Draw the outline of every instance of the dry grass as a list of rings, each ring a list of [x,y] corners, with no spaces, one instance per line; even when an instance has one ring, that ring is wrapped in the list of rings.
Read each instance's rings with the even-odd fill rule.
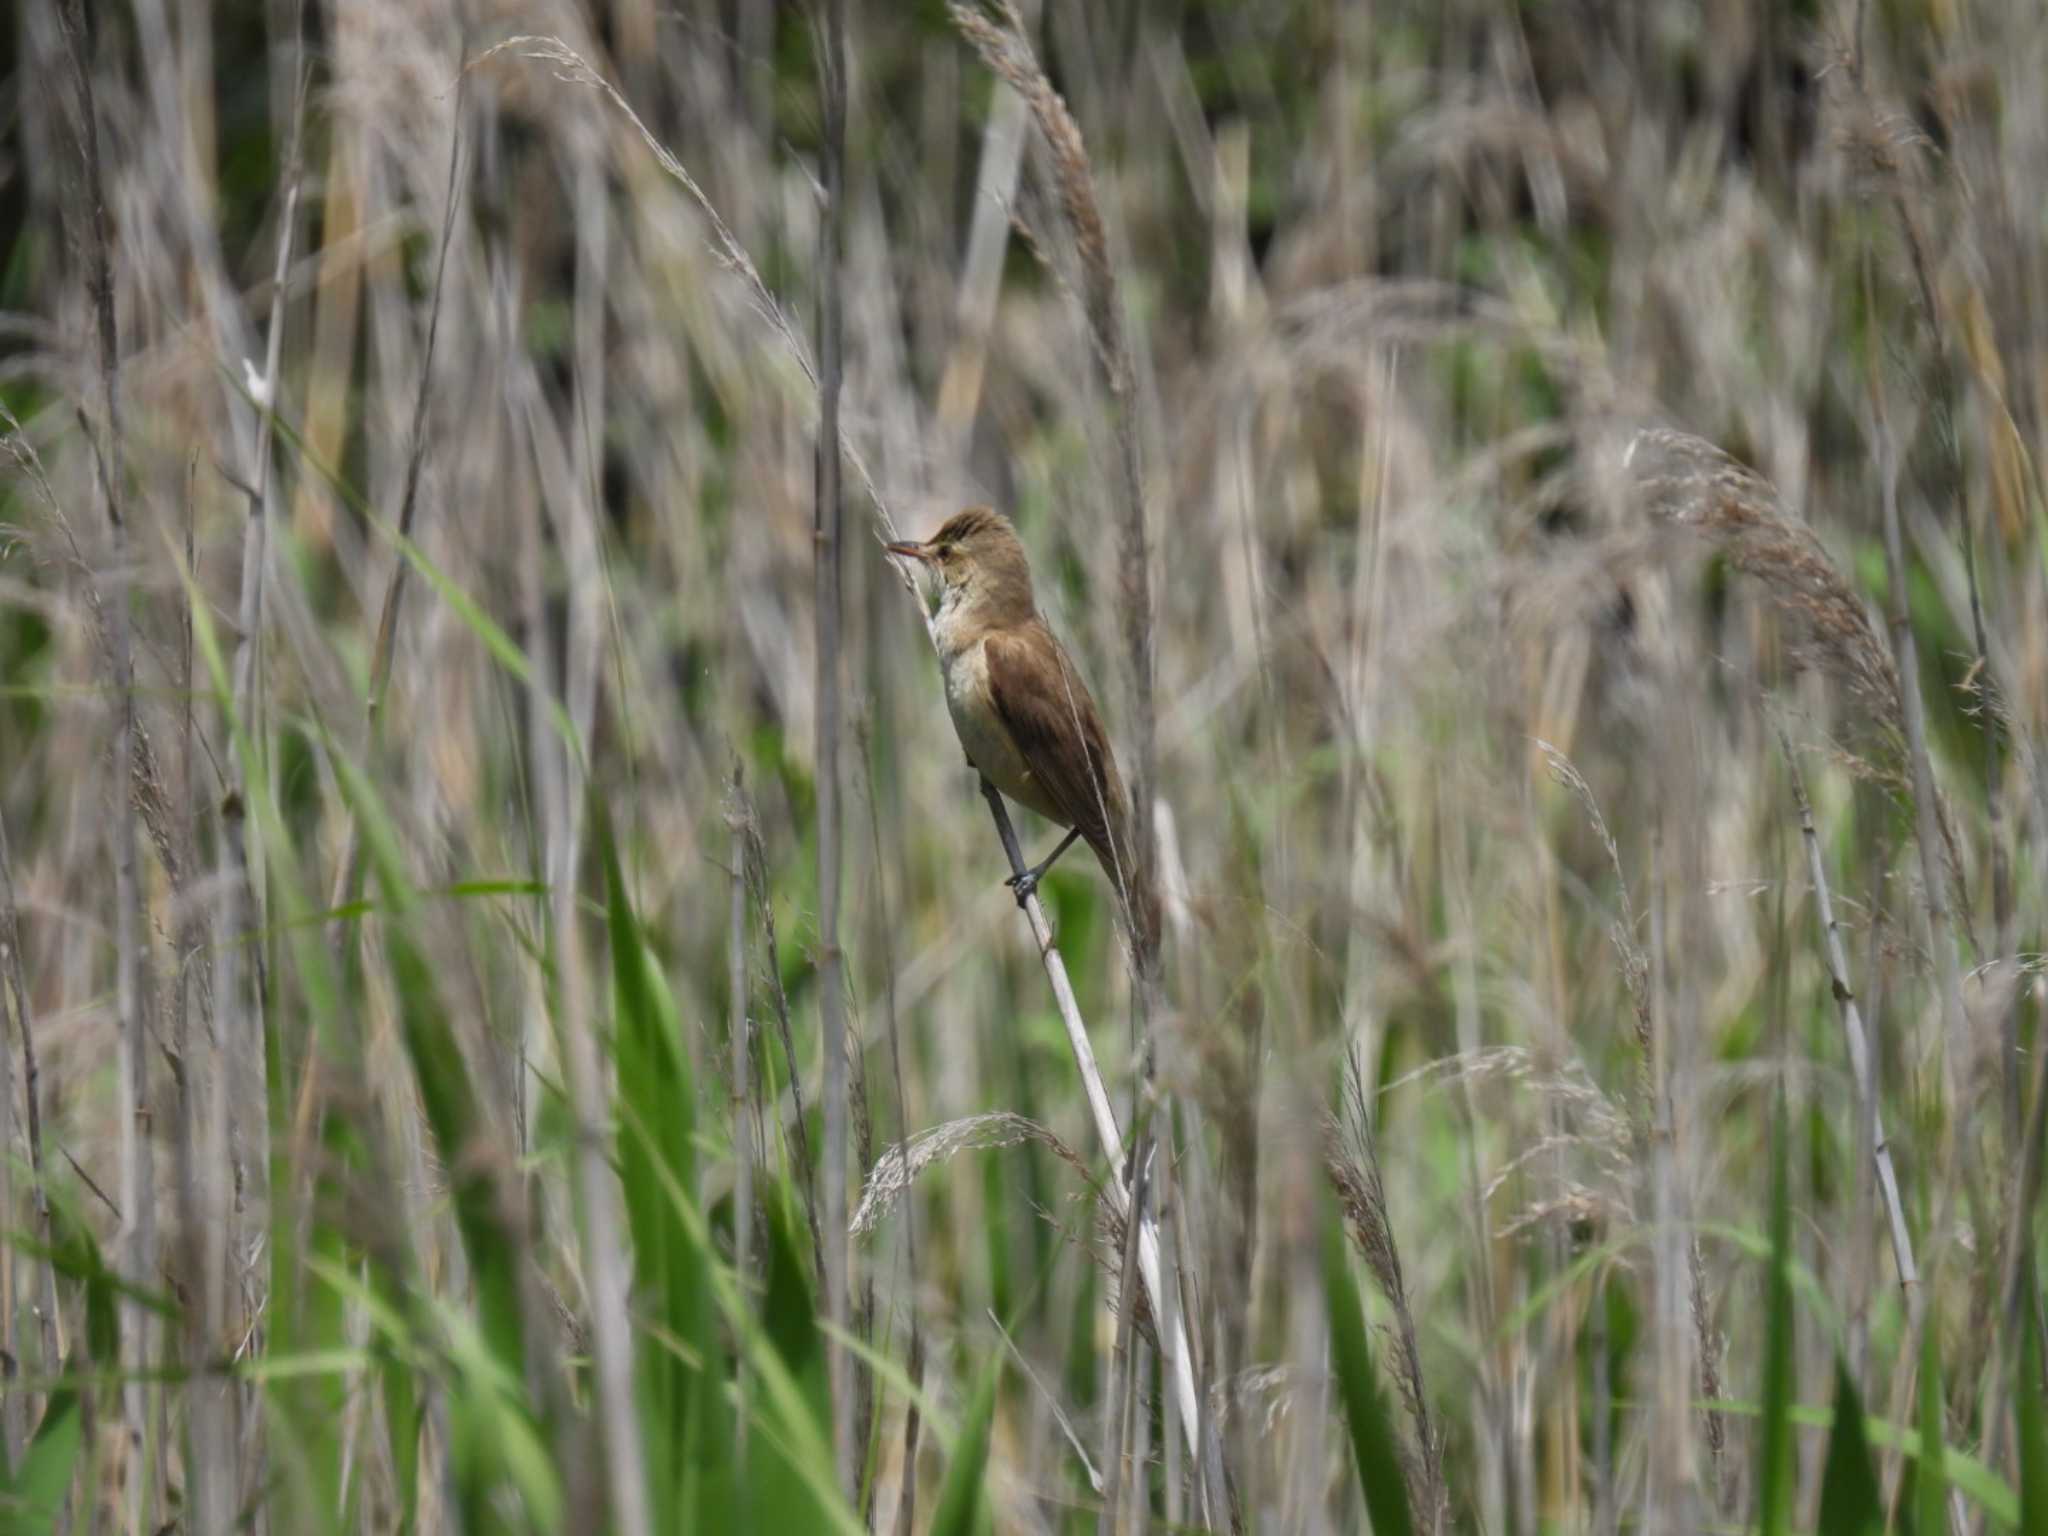
[[[1420,1529],[1718,1529],[1758,1518],[1772,1100],[1790,1102],[1795,1401],[1825,1406],[1844,1358],[1873,1416],[1917,1426],[1923,1338],[1939,1344],[1948,1445],[2013,1484],[2019,1311],[2038,1302],[2048,623],[2043,564],[2048,23],[2025,6],[1689,7],[946,6],[846,5],[845,184],[828,197],[822,19],[768,4],[105,6],[27,0],[0,62],[0,1016],[9,1460],[88,1363],[72,1528],[413,1529],[658,1526],[670,1453],[650,1405],[707,1340],[736,1353],[748,1459],[785,1432],[777,1393],[811,1390],[784,1309],[826,1279],[834,1154],[859,1190],[846,1263],[867,1452],[849,1517],[876,1530],[941,1530],[988,1363],[1000,1358],[982,1490],[1000,1530],[1361,1528],[1320,1239],[1348,1235]],[[1062,864],[1041,892],[1119,1126],[1151,1156],[1109,1156],[898,572],[845,536],[836,632],[820,644],[816,440],[835,373],[850,529],[914,537],[974,501],[1008,509],[1151,814],[1134,881],[1164,903],[1167,950],[1133,977],[1098,873]],[[652,1281],[648,1225],[681,1209],[721,1257],[687,1307]],[[1142,1188],[1196,1391],[1179,1396],[1122,1203]],[[607,825],[669,1004],[609,965]],[[174,1319],[106,1343],[97,1252]],[[1790,1511],[1814,1528],[1824,1440],[1798,1429]],[[817,346],[837,218],[841,349]],[[636,1137],[663,1145],[676,1189],[635,1182]],[[1915,1462],[1882,1442],[1885,1493],[1911,1509]],[[630,1031],[672,1003],[675,1061]],[[821,1041],[836,1013],[850,1041],[843,1093]]]

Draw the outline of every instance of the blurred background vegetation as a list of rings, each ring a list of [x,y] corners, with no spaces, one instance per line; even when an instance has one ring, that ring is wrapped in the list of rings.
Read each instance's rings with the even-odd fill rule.
[[[877,0],[18,0],[0,20],[0,1315],[0,1528],[30,1531],[1573,1531],[2048,1531],[2039,1329],[2043,851],[2048,845],[2048,437],[2048,13],[2002,0],[1025,0],[980,11]],[[1163,1006],[1142,1022],[1102,877],[1071,857],[1042,891],[1120,1121],[1158,1144],[1147,1170],[1221,1475],[1193,1458],[1116,1205],[1048,979],[947,716],[917,602],[876,545],[984,501],[1015,517],[1049,618],[1094,683],[1126,763],[1155,743],[1147,798],[1168,922]],[[844,539],[816,539],[820,386],[843,328]],[[849,1319],[830,1321],[835,1148],[850,1167]],[[843,3],[844,178],[825,105]],[[824,978],[836,976],[848,1072],[826,1072]],[[843,583],[843,621],[820,642],[819,562]],[[823,932],[819,869],[836,865],[842,908]]]

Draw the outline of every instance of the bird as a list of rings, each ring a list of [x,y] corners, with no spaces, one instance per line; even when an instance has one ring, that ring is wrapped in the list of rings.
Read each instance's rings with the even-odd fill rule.
[[[1157,953],[1157,904],[1138,877],[1129,800],[1094,697],[1065,648],[1037,609],[1029,558],[1008,517],[978,505],[953,514],[927,541],[885,543],[887,554],[921,563],[940,583],[939,605],[932,626],[950,715],[969,764],[1006,797],[1069,830],[1049,856],[1006,881],[1023,905],[1046,873],[1077,839],[1088,843],[1117,893],[1132,941],[1142,956]]]

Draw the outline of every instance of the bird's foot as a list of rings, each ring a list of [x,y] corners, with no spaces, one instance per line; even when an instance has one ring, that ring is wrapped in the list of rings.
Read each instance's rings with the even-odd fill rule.
[[[1028,869],[1005,879],[1004,884],[1012,890],[1020,909],[1026,907],[1036,890],[1043,870],[1035,869]]]

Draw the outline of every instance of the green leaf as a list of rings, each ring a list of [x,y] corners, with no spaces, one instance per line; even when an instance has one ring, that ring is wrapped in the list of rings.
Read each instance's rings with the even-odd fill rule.
[[[1411,1536],[1413,1527],[1394,1429],[1373,1366],[1360,1298],[1349,1268],[1341,1222],[1327,1203],[1324,1226],[1324,1273],[1334,1367],[1371,1526],[1375,1536]]]
[[[2022,1315],[2020,1360],[2014,1383],[2019,1477],[2019,1528],[2024,1536],[2048,1536],[2048,1434],[2045,1430],[2041,1386],[2042,1344],[2031,1296],[2024,1298],[2019,1309]]]
[[[1861,1401],[1845,1365],[1838,1361],[1833,1428],[1828,1438],[1818,1513],[1817,1536],[1881,1536],[1884,1525],[1883,1498],[1873,1467]]]
[[[984,1486],[994,1404],[1004,1356],[997,1351],[984,1372],[968,1414],[954,1442],[942,1490],[930,1528],[930,1536],[973,1536],[986,1517]]]
[[[82,1442],[82,1408],[77,1392],[62,1388],[50,1395],[41,1421],[0,1502],[0,1532],[21,1536],[56,1530],[72,1480],[74,1467]]]
[[[1981,1461],[1952,1446],[1944,1448],[1944,1466],[1951,1485],[1962,1490],[1967,1497],[1982,1505],[1989,1515],[2002,1526],[2017,1527],[2019,1519],[2018,1498],[2012,1487]],[[1865,1413],[1864,1430],[1873,1447],[1896,1451],[1916,1463],[1920,1455],[1920,1437],[1917,1430],[1905,1429],[1882,1418]],[[1694,1400],[1698,1411],[1760,1418],[1761,1406],[1753,1401],[1723,1398]],[[1834,1422],[1832,1408],[1794,1403],[1787,1412],[1792,1424],[1832,1430]]]
[[[1918,1411],[1921,1453],[1915,1472],[1915,1524],[1920,1536],[1943,1536],[1948,1527],[1947,1486],[1943,1452],[1944,1399],[1941,1382],[1937,1293],[1930,1278],[1923,1297]]]
[[[825,1349],[819,1326],[819,1309],[804,1256],[808,1249],[790,1185],[780,1180],[765,1192],[768,1287],[760,1325],[767,1348],[751,1357],[764,1389],[771,1385],[764,1367],[772,1361],[786,1386],[780,1394],[763,1393],[762,1411],[750,1418],[747,1443],[748,1513],[752,1529],[804,1531],[825,1529],[832,1509],[831,1413]],[[806,1439],[818,1449],[806,1455],[801,1445]]]
[[[642,1350],[638,1380],[656,1516],[664,1527],[720,1529],[732,1523],[736,1493],[733,1415],[725,1392],[726,1356],[718,1331],[705,1262],[665,1192],[671,1186],[695,1200],[695,1087],[672,998],[630,906],[610,818],[600,802],[593,808],[593,831],[605,868],[615,1004],[619,1107],[625,1129],[619,1144],[620,1174],[633,1245],[636,1304],[677,1347]]]
[[[1780,1536],[1788,1529],[1792,1494],[1792,1440],[1788,1412],[1793,1393],[1794,1325],[1788,1265],[1790,1249],[1790,1214],[1787,1143],[1789,1134],[1782,1086],[1773,1109],[1770,1211],[1771,1253],[1766,1282],[1766,1333],[1763,1372],[1759,1522],[1763,1536]]]

